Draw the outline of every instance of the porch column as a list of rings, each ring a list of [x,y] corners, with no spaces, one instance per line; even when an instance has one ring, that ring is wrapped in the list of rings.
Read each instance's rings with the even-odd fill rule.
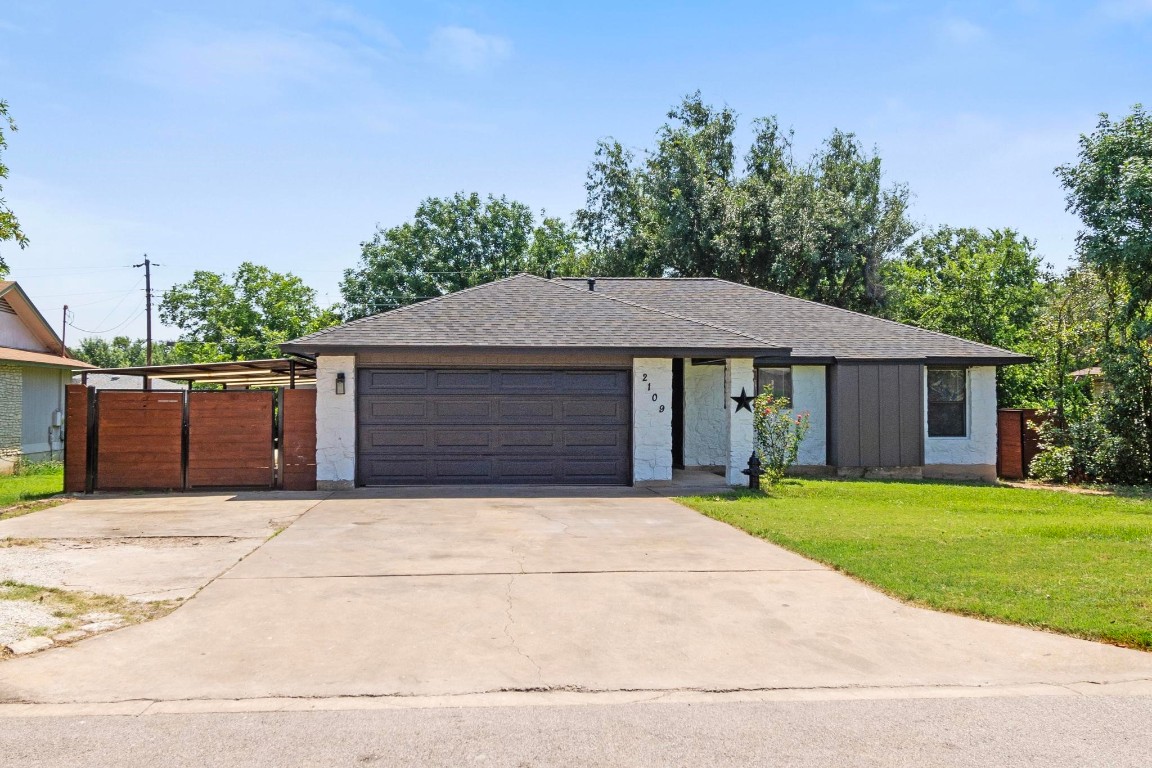
[[[747,477],[741,473],[747,466],[753,447],[753,426],[752,411],[743,409],[737,410],[739,404],[731,398],[744,394],[751,397],[756,395],[753,358],[728,358],[725,364],[725,384],[728,443],[726,476],[729,485],[746,485]]]
[[[356,383],[355,355],[341,356],[319,355],[317,359],[316,392],[316,474],[317,488],[321,490],[334,490],[354,487],[356,466]],[[343,374],[344,394],[336,394],[337,377]]]
[[[672,358],[634,358],[633,366],[632,428],[633,432],[633,482],[672,480]]]

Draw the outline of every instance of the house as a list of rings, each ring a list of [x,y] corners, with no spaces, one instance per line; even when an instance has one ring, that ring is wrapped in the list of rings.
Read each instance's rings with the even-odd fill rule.
[[[717,279],[551,279],[519,275],[330,328],[282,345],[284,352],[316,357],[317,365],[317,481],[325,489],[365,485],[493,483],[622,484],[668,481],[676,468],[711,468],[738,485],[752,451],[753,429],[748,397],[767,389],[789,396],[797,410],[810,412],[812,426],[800,449],[799,472],[993,479],[996,465],[996,366],[1028,361],[1023,355],[941,334]]]
[[[15,281],[0,281],[0,473],[11,471],[15,460],[21,457],[33,459],[59,458],[63,447],[63,420],[64,386],[70,382],[73,369],[90,366],[68,357],[62,341]]]
[[[143,390],[143,379],[140,375],[107,373],[89,373],[85,375],[78,374],[72,377],[72,384],[79,384],[84,383],[98,390]],[[189,389],[186,385],[179,382],[161,378],[149,378],[149,389],[156,391],[171,391]]]

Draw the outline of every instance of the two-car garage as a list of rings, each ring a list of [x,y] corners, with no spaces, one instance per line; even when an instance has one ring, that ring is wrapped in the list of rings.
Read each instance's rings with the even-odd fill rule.
[[[629,370],[493,368],[361,368],[357,375],[357,485],[461,484],[629,484],[631,477],[631,374]]]

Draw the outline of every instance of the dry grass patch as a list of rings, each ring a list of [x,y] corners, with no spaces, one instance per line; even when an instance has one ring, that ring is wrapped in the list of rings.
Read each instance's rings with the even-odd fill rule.
[[[85,625],[109,622],[103,629],[97,629],[90,634],[140,623],[162,617],[176,608],[182,601],[176,600],[137,602],[121,596],[95,594],[27,584],[8,580],[0,582],[0,600],[29,602],[37,604],[52,614],[60,622],[50,627],[33,627],[26,633],[30,636],[57,635],[75,629],[82,629]]]

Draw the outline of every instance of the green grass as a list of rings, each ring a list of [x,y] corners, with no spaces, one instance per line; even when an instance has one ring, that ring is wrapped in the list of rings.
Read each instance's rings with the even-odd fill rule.
[[[1035,627],[1152,651],[1152,499],[1135,497],[1102,496],[1002,487],[919,482],[789,480],[763,495],[747,493],[679,500],[700,512],[841,570],[903,600],[952,612]]]
[[[63,489],[63,468],[58,464],[48,467],[37,465],[31,465],[21,468],[19,474],[11,475],[0,475],[0,511],[9,506],[38,500],[61,493]]]

